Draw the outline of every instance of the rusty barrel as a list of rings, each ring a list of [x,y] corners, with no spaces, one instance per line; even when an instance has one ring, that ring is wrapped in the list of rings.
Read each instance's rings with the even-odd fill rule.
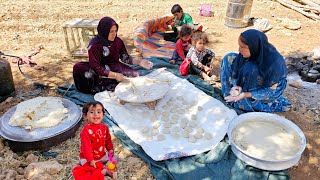
[[[225,20],[225,25],[232,28],[240,28],[248,26],[249,19],[250,19],[252,4],[253,4],[253,0],[229,0],[228,2],[226,15]]]

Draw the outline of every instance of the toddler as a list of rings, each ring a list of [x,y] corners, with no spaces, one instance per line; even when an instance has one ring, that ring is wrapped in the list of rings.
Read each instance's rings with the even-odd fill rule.
[[[181,60],[182,62],[185,58],[188,52],[188,47],[190,43],[191,45],[191,41],[192,29],[188,26],[186,25],[182,25],[181,30],[179,33],[179,37],[180,37],[178,41],[176,42],[176,46],[171,59],[170,62],[172,64],[176,64],[174,63],[181,64]]]
[[[194,74],[199,75],[206,81],[211,84],[212,84],[218,79],[213,75],[210,77],[209,75],[211,71],[210,65],[211,61],[215,56],[214,52],[206,48],[206,44],[208,43],[208,38],[207,36],[204,32],[198,31],[192,35],[192,46],[189,50],[187,54],[186,58],[189,58],[191,61],[188,68],[188,73],[190,74]]]

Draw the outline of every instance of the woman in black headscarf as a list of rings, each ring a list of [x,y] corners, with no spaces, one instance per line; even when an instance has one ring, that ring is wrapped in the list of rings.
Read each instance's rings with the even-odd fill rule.
[[[113,91],[118,82],[124,80],[125,76],[139,76],[139,72],[134,70],[126,64],[138,65],[147,69],[151,69],[153,65],[152,62],[142,59],[134,59],[128,54],[123,42],[117,35],[118,30],[119,26],[111,17],[105,17],[100,20],[97,29],[99,34],[91,40],[88,47],[89,58],[89,62],[80,62],[74,65],[73,70],[73,74],[74,82],[78,90],[85,93],[89,93],[94,94],[105,90],[109,90]]]

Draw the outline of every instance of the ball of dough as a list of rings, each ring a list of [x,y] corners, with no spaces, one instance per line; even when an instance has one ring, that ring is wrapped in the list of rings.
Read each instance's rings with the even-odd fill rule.
[[[153,122],[157,121],[158,118],[156,116],[152,116],[151,119],[152,123]]]
[[[187,124],[188,123],[188,119],[184,118],[182,120],[181,118],[181,123]]]
[[[178,139],[180,137],[179,133],[175,131],[171,131],[171,135],[174,139]]]
[[[153,127],[155,129],[159,128],[161,124],[160,121],[155,121],[155,123],[154,121],[152,125]]]
[[[190,134],[193,130],[193,126],[192,128],[190,125],[186,127],[185,130],[186,132],[187,130]]]
[[[202,111],[204,109],[200,106],[197,107],[198,111]]]
[[[172,124],[176,124],[178,122],[177,119],[171,119],[170,123]]]
[[[213,137],[211,133],[205,133],[204,136],[207,140],[211,140]]]
[[[163,128],[162,132],[165,134],[170,134],[170,128]]]
[[[158,134],[159,132],[159,130],[157,129],[153,129],[152,132],[153,137],[154,136]]]
[[[172,119],[178,120],[180,116],[177,114],[173,114],[172,117]]]
[[[191,117],[192,120],[197,120],[197,116],[194,114],[192,114]]]
[[[193,143],[195,143],[197,140],[194,136],[190,135],[188,139],[188,142]]]
[[[159,110],[156,110],[154,113],[155,116],[160,116],[160,114],[161,114]]]
[[[171,127],[171,123],[169,123],[167,122],[163,124],[165,128],[170,128]]]
[[[153,139],[153,136],[147,136],[147,140],[150,141],[154,140]]]
[[[191,121],[189,124],[190,127],[195,128],[196,127],[198,123],[195,121]]]
[[[184,131],[183,130],[182,135],[184,138],[188,138],[190,133],[188,131]]]
[[[196,132],[199,133],[203,133],[204,131],[204,129],[200,127],[196,129]]]
[[[202,133],[197,132],[195,135],[195,138],[200,139],[203,137]]]
[[[161,117],[162,121],[168,122],[169,121],[169,117],[167,116],[163,116]]]
[[[183,129],[185,129],[187,127],[187,123],[180,123],[180,127]]]
[[[163,134],[159,134],[157,137],[158,142],[159,141],[161,141],[165,140],[165,136]]]
[[[163,113],[162,111],[162,115],[168,117],[169,116],[169,112],[168,111],[164,111]]]

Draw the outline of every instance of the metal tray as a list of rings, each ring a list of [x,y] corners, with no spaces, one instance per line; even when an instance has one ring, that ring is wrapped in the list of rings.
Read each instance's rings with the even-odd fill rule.
[[[227,132],[229,139],[229,143],[234,154],[240,159],[250,165],[261,169],[273,171],[277,171],[287,169],[293,166],[298,163],[304,150],[306,146],[306,139],[301,129],[296,125],[290,121],[282,117],[275,114],[260,112],[251,112],[240,115],[231,121],[228,127],[228,132]],[[300,143],[301,145],[299,151],[293,156],[286,159],[280,160],[266,160],[257,158],[249,154],[244,150],[240,147],[236,145],[236,144],[232,138],[232,132],[234,128],[238,125],[247,121],[252,121],[254,119],[261,121],[265,121],[270,122],[281,125],[281,126],[286,128],[290,132],[296,133],[300,139]]]
[[[66,99],[62,99],[63,104],[68,110],[67,116],[57,125],[49,128],[36,128],[31,131],[29,131],[23,128],[19,127],[10,126],[8,123],[10,119],[16,110],[17,106],[15,106],[7,111],[0,119],[0,135],[7,140],[10,147],[13,151],[22,151],[34,149],[47,149],[51,146],[55,145],[62,142],[72,136],[73,136],[76,131],[79,127],[81,123],[81,118],[82,114],[80,108],[76,104],[71,101]]]

